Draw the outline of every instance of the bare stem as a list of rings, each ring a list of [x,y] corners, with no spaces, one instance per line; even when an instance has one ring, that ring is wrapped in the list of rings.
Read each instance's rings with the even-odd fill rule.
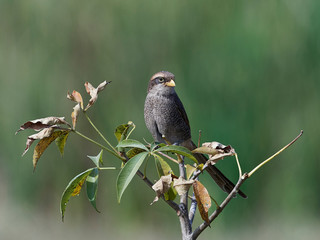
[[[239,170],[240,177],[237,183],[233,189],[229,194],[227,197],[215,211],[210,215],[209,219],[209,223],[212,223],[220,214],[223,210],[233,198],[234,195],[239,191],[240,187],[251,175],[265,164],[278,155],[283,151],[293,144],[296,140],[300,138],[303,133],[302,129],[300,133],[300,134],[288,144],[273,155],[264,161],[252,170],[249,174],[245,173],[241,176],[241,168],[236,154],[236,158]],[[204,222],[198,227],[195,230],[192,234],[190,239],[197,239],[197,238],[209,225],[208,223]],[[201,172],[199,171],[192,176],[194,177],[198,176]],[[204,168],[206,167],[205,165]]]
[[[271,160],[285,150],[289,147],[301,137],[303,133],[303,130],[301,130],[299,135],[288,144],[281,149],[270,157],[261,163],[252,170],[249,172],[248,177],[250,177],[260,168]]]
[[[176,211],[177,215],[180,211],[179,206],[174,202],[170,200],[166,201],[163,195],[161,195],[161,197],[172,209]],[[153,184],[139,169],[136,174],[145,182],[148,186],[149,187],[153,190],[152,188]]]
[[[193,196],[191,198],[191,204],[189,212],[189,220],[191,225],[192,225],[196,211],[197,207],[197,201],[193,192]]]
[[[241,178],[242,174],[242,170],[240,164],[237,154],[235,154],[236,161],[238,166],[239,174],[239,178]]]
[[[197,145],[198,149],[200,147],[201,137],[202,132],[203,131],[199,130],[198,143],[198,147]]]
[[[114,167],[100,167],[97,169],[102,170],[116,170],[116,168]]]
[[[248,177],[249,176],[245,173],[238,181],[234,188],[229,194],[227,197],[215,211],[210,215],[209,219],[209,223],[212,223],[220,214],[223,210],[233,198],[240,188],[240,187]],[[209,225],[208,223],[204,222],[192,233],[192,235],[191,239],[197,239],[197,238]]]
[[[75,130],[72,130],[73,132],[87,140],[92,143],[98,146],[112,154],[123,161],[124,160],[126,160],[120,157],[122,156],[120,156],[116,153],[110,149],[101,144],[90,138],[79,132]]]
[[[83,112],[88,121],[92,126],[95,130],[100,136],[109,146],[117,155],[118,152],[117,151],[110,143],[103,135],[93,123],[85,111]]]

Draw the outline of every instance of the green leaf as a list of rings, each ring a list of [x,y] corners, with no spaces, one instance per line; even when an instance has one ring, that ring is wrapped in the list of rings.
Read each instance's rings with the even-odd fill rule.
[[[174,174],[171,168],[167,162],[160,156],[156,154],[152,155],[154,156],[157,169],[159,176],[159,177],[164,176],[171,174]],[[171,200],[173,201],[176,197],[177,193],[175,189],[171,186],[168,191],[169,192],[164,193],[165,200]]]
[[[133,122],[130,121],[126,124],[122,124],[118,126],[115,130],[114,134],[118,141],[119,142],[123,140],[128,138],[133,130],[134,130],[135,126]],[[131,126],[132,128],[132,129],[128,134],[128,130],[130,129]]]
[[[177,192],[175,188],[173,187],[173,183],[172,183],[170,188],[169,189],[167,193],[164,193],[165,200],[167,201],[171,200],[171,201],[175,200],[176,196],[177,196]]]
[[[155,150],[155,152],[169,152],[174,153],[187,157],[193,161],[198,164],[198,162],[190,150],[184,147],[175,145],[169,145],[167,146],[161,147]]]
[[[99,154],[96,156],[86,156],[89,158],[93,161],[95,165],[99,168],[99,167],[100,162],[102,165],[103,161],[102,159],[103,151],[102,149]]]
[[[144,150],[139,148],[131,148],[126,154],[129,159],[130,159],[136,155],[142,152],[144,152]]]
[[[99,171],[98,168],[94,168],[88,177],[87,176],[86,182],[87,196],[90,202],[97,212],[101,212],[97,209],[96,204],[96,200],[98,184]]]
[[[62,195],[60,205],[60,209],[62,216],[62,222],[64,219],[64,215],[66,208],[66,206],[71,196],[74,196],[79,195],[81,189],[83,184],[86,179],[90,174],[94,168],[90,168],[83,172],[78,175],[71,180],[65,189]]]
[[[138,148],[142,149],[146,151],[149,151],[147,147],[143,144],[140,142],[136,140],[130,139],[126,139],[118,143],[117,147],[124,148],[129,147],[134,148]]]
[[[120,171],[116,181],[117,195],[119,204],[123,193],[131,181],[141,165],[148,155],[148,152],[143,152],[138,154],[129,160]]]
[[[70,132],[68,129],[67,131],[65,131],[55,140],[56,144],[57,145],[61,155],[63,158],[64,152],[64,148],[68,137]]]
[[[168,146],[166,144],[157,142],[155,142],[150,145],[150,150],[151,152],[157,149],[158,148],[165,146]]]
[[[163,158],[156,154],[152,155],[154,156],[157,169],[159,176],[159,177],[164,176],[171,174],[173,174],[173,172],[170,166],[169,165]]]
[[[186,172],[187,180],[190,179],[190,178],[193,174],[196,169],[197,171],[197,168],[188,164],[186,164]]]

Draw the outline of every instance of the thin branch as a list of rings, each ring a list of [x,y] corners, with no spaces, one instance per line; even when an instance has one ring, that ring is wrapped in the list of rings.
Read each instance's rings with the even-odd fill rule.
[[[201,137],[202,132],[203,131],[199,130],[198,144],[198,147],[197,145],[198,149],[200,147]]]
[[[239,190],[241,185],[256,171],[261,167],[290,146],[298,139],[300,138],[303,133],[302,129],[300,133],[293,141],[292,139],[292,141],[269,158],[264,161],[256,167],[248,174],[249,173],[245,173],[241,176],[240,174],[240,177],[237,183],[233,189],[229,194],[227,197],[215,211],[210,215],[209,219],[209,223],[212,223],[220,214],[237,193]],[[208,223],[204,222],[191,234],[191,239],[195,240],[209,225]],[[237,156],[236,154],[236,157],[239,169],[239,173],[241,173],[241,169]],[[193,175],[193,177],[201,173],[199,170],[199,173]]]
[[[236,161],[238,166],[239,174],[239,178],[241,178],[242,174],[242,170],[240,164],[237,154],[235,154]]]
[[[161,197],[177,214],[178,215],[180,214],[180,210],[179,205],[174,202],[170,200],[166,200],[163,194],[162,193]],[[150,189],[151,187],[152,191],[154,191],[152,187],[154,184],[148,179],[146,175],[144,175],[139,169],[136,173],[147,185]],[[125,162],[129,161],[129,159],[124,151],[120,153],[123,157],[124,155],[125,160],[124,160]]]
[[[217,209],[210,215],[209,219],[209,223],[212,223],[220,214],[223,210],[233,198],[240,188],[240,187],[248,177],[248,174],[245,173],[238,181],[234,188],[229,194],[227,197]],[[192,234],[191,240],[192,239],[197,239],[197,237],[210,225],[205,222],[203,222]]]
[[[170,200],[166,201],[163,195],[161,195],[161,197],[171,208],[177,212],[178,215],[180,211],[179,205],[174,202]],[[153,190],[152,188],[153,184],[139,169],[136,174],[145,182],[148,186],[149,187]]]
[[[190,225],[192,225],[196,211],[197,207],[197,201],[193,192],[193,196],[191,198],[191,204],[189,212],[189,217]]]
[[[207,161],[203,166],[201,170],[198,169],[195,171],[190,179],[190,180],[194,180],[198,178],[200,174],[204,172],[204,171],[208,166],[209,161]]]
[[[261,167],[267,163],[282,152],[289,147],[302,136],[303,132],[303,130],[301,130],[299,135],[288,144],[281,149],[270,157],[261,163],[251,171],[249,172],[248,177],[250,177]]]

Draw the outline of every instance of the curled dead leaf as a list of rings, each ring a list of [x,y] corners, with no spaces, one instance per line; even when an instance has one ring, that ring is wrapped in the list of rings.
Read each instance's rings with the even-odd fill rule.
[[[22,156],[25,155],[25,154],[29,149],[32,143],[36,140],[42,139],[50,136],[54,130],[54,128],[50,127],[52,128],[46,128],[39,132],[40,133],[34,134],[29,136],[26,143],[26,147],[22,155]]]
[[[107,85],[112,82],[111,81],[107,82],[108,81],[104,81],[96,88],[95,88],[88,82],[85,83],[85,87],[87,92],[91,97],[91,100],[90,98],[89,102],[84,111],[86,111],[96,102],[98,97],[98,93],[104,89],[106,85]]]
[[[59,124],[70,126],[71,125],[67,122],[66,122],[64,117],[45,117],[47,118],[43,118],[29,121],[20,126],[20,128],[16,131],[15,135],[16,134],[20,131],[22,131],[28,129],[32,129],[36,131],[40,131],[41,130],[49,127],[53,127],[57,128]]]
[[[150,205],[158,201],[160,196],[165,193],[168,192],[171,186],[172,180],[172,178],[171,173],[170,175],[162,176],[161,177],[152,187],[155,192],[156,192],[156,196],[152,203]]]
[[[80,93],[74,90],[70,95],[69,91],[67,94],[67,98],[71,100],[72,101],[76,102],[76,103],[80,104],[81,109],[83,109],[83,101],[82,97]]]
[[[226,146],[218,142],[214,142],[216,141],[212,142],[209,142],[203,143],[201,147],[195,149],[191,152],[196,153],[206,154],[209,156],[209,160],[208,161],[213,165],[217,163],[220,160],[227,156],[232,156],[236,154],[235,149],[230,146],[231,145]]]
[[[35,170],[38,161],[43,153],[51,143],[55,140],[60,136],[66,132],[67,131],[57,131],[53,132],[54,129],[53,128],[45,134],[40,140],[36,146],[34,150],[33,159],[33,165]]]
[[[73,112],[71,113],[72,121],[73,129],[75,129],[76,124],[77,120],[80,110],[80,105],[79,103],[73,108]]]
[[[208,216],[208,212],[211,206],[211,199],[209,194],[207,190],[200,182],[196,180],[193,184],[193,188],[194,192],[196,198],[199,211],[202,218],[207,224],[210,224]]]
[[[177,179],[174,179],[174,183],[173,185],[177,192],[179,196],[186,194],[191,186],[194,182],[194,180],[187,180],[183,179],[181,176]]]

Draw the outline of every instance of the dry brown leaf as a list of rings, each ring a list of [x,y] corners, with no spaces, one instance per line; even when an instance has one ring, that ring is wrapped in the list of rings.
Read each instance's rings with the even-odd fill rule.
[[[43,118],[29,121],[20,126],[19,130],[14,134],[16,134],[20,131],[22,131],[28,129],[32,129],[36,131],[39,131],[45,128],[52,127],[59,127],[56,125],[62,124],[70,126],[70,124],[64,120],[66,118],[62,117],[45,117],[47,118]]]
[[[74,90],[71,95],[68,91],[67,96],[67,98],[71,100],[71,101],[78,102],[76,103],[80,104],[81,109],[83,109],[83,101],[82,97],[80,93]]]
[[[40,133],[34,134],[29,136],[26,143],[26,147],[22,155],[22,156],[25,155],[25,154],[29,149],[32,143],[36,140],[42,139],[50,136],[54,130],[54,128],[46,128],[39,132]]]
[[[62,134],[66,132],[64,131],[59,131],[53,132],[54,129],[52,127],[49,131],[49,128],[45,136],[41,138],[41,139],[36,146],[34,150],[33,159],[33,164],[35,170],[37,163],[39,159],[43,153],[52,142],[58,137]]]
[[[226,146],[218,142],[207,142],[202,144],[202,147],[197,148],[192,151],[193,153],[197,153],[208,154],[209,158],[209,160],[208,161],[213,165],[217,163],[220,160],[227,156],[232,156],[236,154],[235,150],[230,145]]]
[[[91,100],[90,98],[89,102],[84,111],[86,111],[96,102],[98,97],[98,93],[104,89],[106,85],[110,83],[111,81],[108,82],[104,81],[96,88],[95,88],[88,82],[85,83],[85,87],[87,92],[91,97]]]
[[[152,203],[150,205],[158,201],[160,196],[165,193],[170,189],[172,181],[172,178],[171,173],[170,175],[162,176],[161,177],[152,187],[155,192],[156,192],[156,196]]]
[[[174,179],[174,185],[173,185],[177,192],[179,196],[183,195],[188,192],[189,189],[194,182],[194,180],[186,180],[181,177],[181,176],[177,179]]]
[[[207,224],[210,224],[208,216],[208,212],[211,206],[211,199],[209,194],[207,190],[200,182],[196,180],[193,184],[194,193],[196,198],[199,211],[202,218]]]
[[[79,116],[80,109],[80,105],[79,103],[73,108],[73,112],[71,113],[72,121],[73,128],[74,130],[76,125],[78,114]]]

